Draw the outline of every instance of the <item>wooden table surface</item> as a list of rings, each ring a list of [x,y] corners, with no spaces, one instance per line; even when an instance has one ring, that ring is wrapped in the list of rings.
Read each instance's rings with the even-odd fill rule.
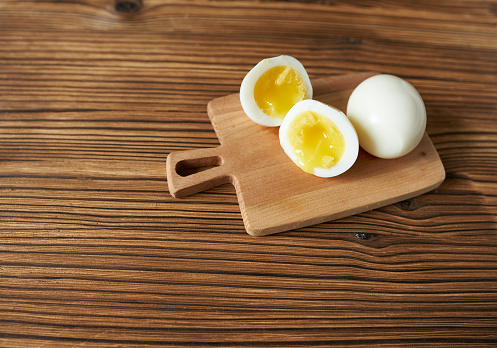
[[[18,1],[3,0],[0,5],[0,347],[176,346],[291,347],[344,346],[493,346],[497,339],[497,1],[442,0],[400,1],[183,1],[139,0]],[[423,96],[428,114],[427,130],[445,166],[446,179],[438,189],[409,200],[338,220],[266,237],[251,237],[245,232],[234,188],[228,184],[179,200],[170,197],[164,165],[169,152],[218,146],[218,141],[205,111],[211,99],[238,92],[242,77],[261,59],[282,54],[292,55],[303,63],[312,79],[367,70],[397,75],[411,82]]]

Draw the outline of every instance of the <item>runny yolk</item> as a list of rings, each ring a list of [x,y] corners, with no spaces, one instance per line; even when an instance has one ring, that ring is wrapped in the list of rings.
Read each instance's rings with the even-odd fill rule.
[[[277,66],[268,70],[261,75],[257,81],[254,88],[254,98],[259,108],[268,116],[283,119],[292,106],[305,98],[306,87],[302,78],[295,69],[289,66]]]
[[[297,165],[301,167],[305,172],[313,173],[315,168],[323,168],[327,169],[332,167],[342,158],[345,147],[345,143],[343,135],[333,122],[326,117],[318,113],[310,111],[305,111],[298,115],[292,122],[289,127],[288,134],[288,138],[293,149],[297,157]]]

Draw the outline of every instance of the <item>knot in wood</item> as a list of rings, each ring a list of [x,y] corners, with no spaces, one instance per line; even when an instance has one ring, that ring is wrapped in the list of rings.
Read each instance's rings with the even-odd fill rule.
[[[356,233],[354,234],[356,238],[358,238],[362,240],[368,240],[372,238],[372,234],[368,233]]]
[[[114,7],[115,11],[122,14],[132,14],[136,13],[141,9],[143,4],[141,0],[116,0]]]
[[[401,201],[397,203],[394,204],[396,207],[402,210],[407,211],[412,211],[417,209],[417,205],[415,203],[412,199],[408,199],[408,200]]]

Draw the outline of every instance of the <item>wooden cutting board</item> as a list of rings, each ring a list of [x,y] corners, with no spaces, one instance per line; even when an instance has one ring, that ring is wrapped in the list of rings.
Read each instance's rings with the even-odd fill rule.
[[[279,143],[278,128],[263,127],[253,122],[244,114],[237,93],[212,100],[208,105],[208,114],[221,144],[219,147],[169,153],[166,165],[169,190],[174,197],[181,198],[226,183],[232,183],[235,187],[245,227],[249,235],[260,236],[294,229],[336,219],[370,210],[416,196],[436,188],[445,179],[445,171],[437,152],[426,133],[418,147],[406,156],[396,159],[379,159],[361,150],[354,166],[343,174],[333,178],[319,178],[304,172],[285,155]],[[359,83],[375,73],[359,73],[317,79],[313,81],[314,99],[334,106],[344,111],[351,92]]]

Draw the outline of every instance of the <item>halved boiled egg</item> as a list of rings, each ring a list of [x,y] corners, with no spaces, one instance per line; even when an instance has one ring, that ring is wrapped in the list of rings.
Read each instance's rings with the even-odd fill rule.
[[[312,86],[306,70],[298,60],[290,56],[283,55],[277,57],[269,58],[262,60],[253,68],[249,72],[242,81],[240,91],[240,99],[243,110],[249,118],[260,125],[269,126],[280,126],[288,111],[298,102],[303,100],[312,98]]]
[[[356,161],[359,149],[359,143],[357,134],[352,124],[344,113],[337,109],[315,100],[305,100],[297,103],[290,109],[283,121],[279,130],[280,143],[284,151],[294,163],[306,172],[321,177],[334,177],[348,170]]]

